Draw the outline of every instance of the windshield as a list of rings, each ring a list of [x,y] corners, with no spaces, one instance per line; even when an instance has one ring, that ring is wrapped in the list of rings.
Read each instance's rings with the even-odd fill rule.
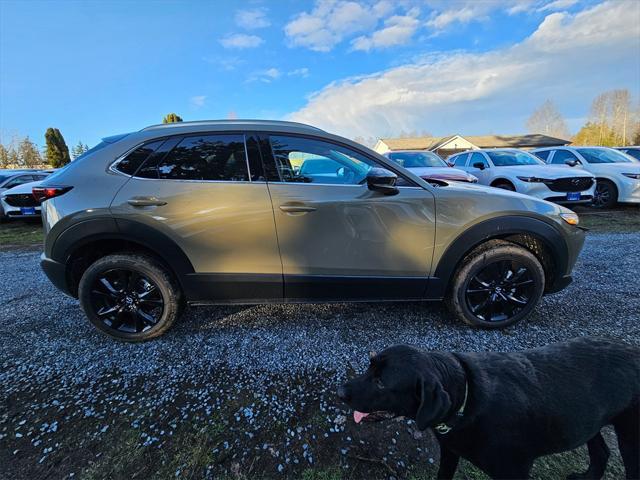
[[[532,155],[528,153],[517,151],[494,151],[496,152],[486,151],[486,152],[496,167],[505,166],[513,166],[536,165],[544,165],[544,162],[543,162]]]
[[[631,163],[633,160],[623,153],[616,150],[610,149],[584,148],[578,148],[577,150],[584,158],[589,163],[599,164],[610,163]]]
[[[437,167],[447,167],[447,164],[436,154],[432,152],[396,152],[388,155],[391,160],[405,168]]]

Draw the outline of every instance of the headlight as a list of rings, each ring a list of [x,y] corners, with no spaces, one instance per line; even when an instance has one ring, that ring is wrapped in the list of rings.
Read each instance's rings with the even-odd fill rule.
[[[624,176],[634,179],[640,179],[640,173],[623,173]]]
[[[573,212],[562,212],[564,213],[560,213],[560,217],[566,222],[571,225],[576,226],[579,224],[579,218],[577,214]]]
[[[517,176],[518,179],[525,182],[534,183],[542,183],[546,180],[545,179],[537,177],[533,177]]]

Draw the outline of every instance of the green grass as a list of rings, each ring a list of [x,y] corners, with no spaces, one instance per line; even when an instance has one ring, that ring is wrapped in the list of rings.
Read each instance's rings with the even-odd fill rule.
[[[301,480],[342,480],[342,475],[340,469],[336,467],[332,468],[325,468],[307,469],[302,472]]]
[[[586,207],[576,207],[575,210],[578,214],[580,218],[580,225],[587,228],[594,233],[617,233],[640,232],[640,206],[631,205],[629,206],[619,206],[614,209],[604,211]]]
[[[0,248],[16,246],[27,246],[35,244],[41,244],[43,241],[43,229],[39,220],[13,220],[0,224]]]

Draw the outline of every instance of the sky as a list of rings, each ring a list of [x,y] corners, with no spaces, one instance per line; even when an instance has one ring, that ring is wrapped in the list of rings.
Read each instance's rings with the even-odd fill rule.
[[[79,141],[92,146],[105,136],[135,130],[160,122],[166,113],[175,112],[185,120],[232,118],[258,118],[302,121],[347,137],[385,137],[414,132],[441,135],[519,134],[526,131],[526,118],[547,99],[553,100],[575,133],[587,118],[592,98],[608,89],[629,88],[636,102],[640,100],[640,0],[459,0],[390,0],[166,1],[74,1],[0,0],[0,141],[8,144],[14,135],[26,136],[42,146],[46,127],[58,127],[71,147]]]

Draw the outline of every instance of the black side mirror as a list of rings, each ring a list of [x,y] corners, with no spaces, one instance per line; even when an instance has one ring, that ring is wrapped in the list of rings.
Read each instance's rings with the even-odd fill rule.
[[[565,160],[565,164],[571,167],[574,167],[580,163],[578,160]]]
[[[485,164],[482,162],[475,162],[474,164],[473,162],[473,167],[478,169],[483,170],[485,169]]]
[[[368,188],[373,191],[377,191],[385,195],[394,195],[400,192],[399,191],[396,185],[398,176],[396,174],[383,168],[372,168],[368,173],[366,179]]]

